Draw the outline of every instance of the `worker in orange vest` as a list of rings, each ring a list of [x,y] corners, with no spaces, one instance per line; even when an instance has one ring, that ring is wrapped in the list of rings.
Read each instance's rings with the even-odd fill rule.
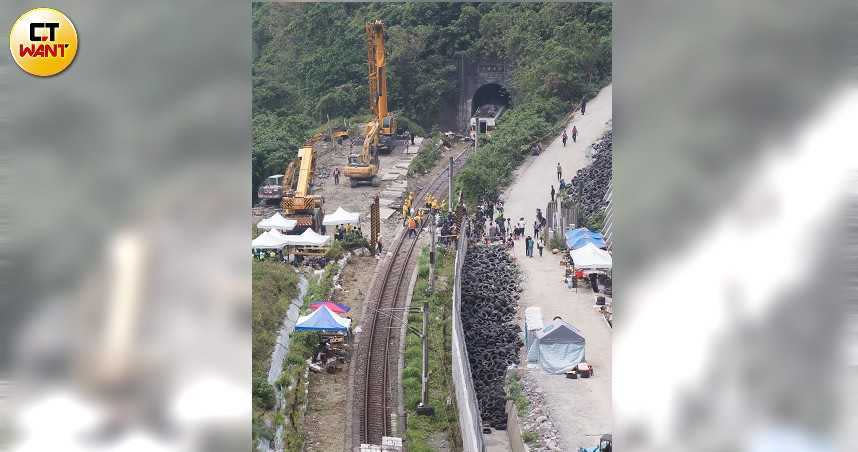
[[[414,217],[410,217],[407,222],[408,232],[409,237],[416,237],[417,233],[416,235],[417,222]]]

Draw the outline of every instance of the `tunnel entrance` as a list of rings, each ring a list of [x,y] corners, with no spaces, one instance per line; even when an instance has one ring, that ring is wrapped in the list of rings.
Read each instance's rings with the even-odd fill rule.
[[[472,107],[471,115],[477,114],[479,111],[481,116],[487,114],[493,114],[484,110],[492,109],[489,107],[494,105],[495,109],[502,107],[508,107],[510,104],[510,95],[506,88],[499,84],[495,83],[489,83],[479,87],[472,98]]]

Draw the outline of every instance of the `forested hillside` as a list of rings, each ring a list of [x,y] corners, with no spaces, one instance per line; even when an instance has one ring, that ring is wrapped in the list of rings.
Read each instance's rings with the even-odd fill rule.
[[[342,122],[342,118],[364,119],[369,112],[364,23],[378,18],[386,24],[387,40],[389,99],[392,110],[428,130],[437,125],[442,114],[451,112],[458,95],[456,60],[461,56],[496,56],[516,63],[511,91],[514,110],[508,118],[522,120],[527,138],[543,132],[576,102],[605,84],[611,73],[611,5],[602,3],[535,3],[531,4],[473,3],[253,3],[253,179],[254,187],[267,175],[281,171],[303,141],[327,120]],[[520,133],[520,126],[498,135]],[[480,168],[496,172],[499,168]]]

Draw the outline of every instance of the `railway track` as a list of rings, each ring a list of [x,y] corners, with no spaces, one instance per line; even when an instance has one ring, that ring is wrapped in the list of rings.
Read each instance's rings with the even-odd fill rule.
[[[412,273],[417,265],[414,250],[424,225],[419,225],[417,238],[406,238],[406,230],[401,230],[391,247],[392,253],[383,263],[371,288],[367,306],[369,323],[365,327],[363,335],[359,341],[355,357],[356,371],[354,376],[353,399],[352,435],[357,444],[381,444],[383,436],[395,434],[391,421],[391,414],[398,412],[398,371],[400,334],[405,316],[401,310],[405,305]],[[446,194],[449,176],[449,166],[415,197],[415,207],[424,206],[425,195],[442,196]],[[455,171],[462,167],[467,159],[470,147],[455,157],[453,165]]]

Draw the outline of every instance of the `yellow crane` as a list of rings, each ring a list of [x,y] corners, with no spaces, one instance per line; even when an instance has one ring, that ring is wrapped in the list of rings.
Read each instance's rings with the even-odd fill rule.
[[[281,206],[285,217],[297,220],[296,230],[300,231],[309,227],[320,232],[324,197],[310,195],[310,188],[316,165],[314,147],[312,140],[298,150],[297,158],[288,165],[283,177],[283,195]]]
[[[344,175],[350,179],[350,184],[353,188],[362,182],[368,182],[374,186],[378,185],[377,175],[380,168],[380,163],[378,157],[379,152],[386,153],[393,150],[393,135],[396,129],[396,122],[394,116],[388,111],[387,98],[386,66],[384,50],[384,26],[380,19],[366,24],[368,59],[369,100],[374,119],[366,126],[366,134],[360,154],[349,154],[348,164],[344,170]]]

